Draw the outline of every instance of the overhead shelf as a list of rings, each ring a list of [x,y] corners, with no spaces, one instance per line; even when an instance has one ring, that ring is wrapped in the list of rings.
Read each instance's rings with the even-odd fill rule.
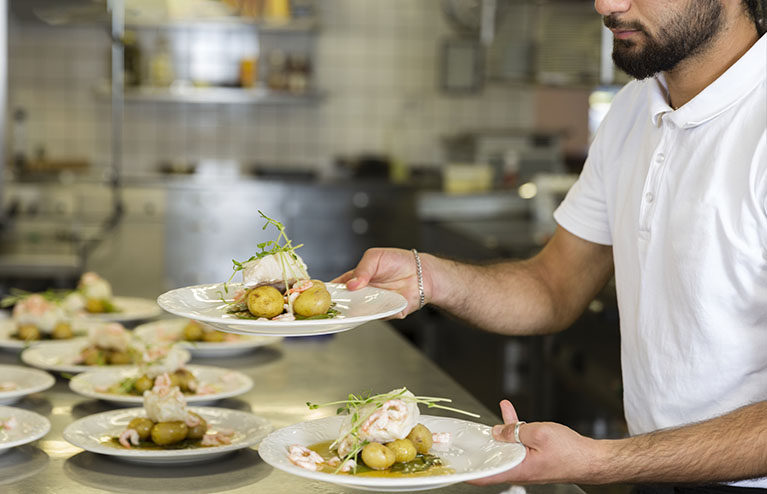
[[[256,29],[262,33],[287,34],[313,33],[319,29],[319,21],[313,17],[291,19],[283,21],[274,21],[235,16],[228,17],[220,17],[200,19],[184,19],[159,22],[151,21],[126,22],[126,28],[135,30],[148,29],[185,29],[205,27],[219,27],[223,28],[244,27]]]
[[[230,104],[292,105],[297,104],[311,104],[319,102],[323,97],[322,93],[312,90],[302,93],[292,93],[284,91],[273,91],[263,87],[248,88],[210,87],[173,87],[169,88],[144,86],[146,87],[126,87],[123,96],[125,102],[154,102],[187,103]],[[110,86],[103,84],[96,88],[97,96],[104,97],[109,97],[111,93]]]

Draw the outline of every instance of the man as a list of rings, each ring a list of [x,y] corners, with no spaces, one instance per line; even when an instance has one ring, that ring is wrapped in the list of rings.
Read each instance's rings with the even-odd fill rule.
[[[767,488],[767,458],[767,46],[763,16],[751,0],[595,0],[596,8],[614,35],[614,62],[637,79],[617,95],[592,145],[582,175],[554,214],[559,226],[549,243],[533,259],[478,267],[398,249],[370,249],[356,268],[338,278],[353,290],[369,284],[398,291],[409,301],[402,317],[426,303],[433,303],[483,328],[511,335],[538,334],[566,329],[614,274],[616,281],[621,323],[625,411],[631,437],[618,440],[593,440],[557,423],[521,423],[509,401],[500,402],[505,425],[493,428],[496,440],[522,442],[528,454],[518,467],[482,481],[524,483],[575,482],[589,484],[618,483],[710,484],[715,489]]]

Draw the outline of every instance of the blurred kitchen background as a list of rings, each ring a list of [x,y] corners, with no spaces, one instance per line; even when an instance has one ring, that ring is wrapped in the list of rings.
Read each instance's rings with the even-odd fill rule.
[[[81,271],[93,270],[110,280],[117,295],[155,297],[173,287],[227,280],[234,259],[247,259],[272,232],[263,232],[258,210],[285,223],[314,277],[329,280],[353,266],[368,246],[398,246],[479,262],[535,254],[555,228],[550,215],[581,169],[591,135],[625,76],[614,71],[610,57],[611,41],[588,0],[0,0],[8,21],[1,23],[0,43],[7,50],[2,75],[5,138],[0,243],[0,291],[73,286]],[[504,397],[512,399],[524,420],[558,420],[595,437],[623,436],[617,311],[612,286],[608,286],[571,330],[555,336],[514,338],[485,334],[431,307],[395,324],[402,333],[492,409]]]

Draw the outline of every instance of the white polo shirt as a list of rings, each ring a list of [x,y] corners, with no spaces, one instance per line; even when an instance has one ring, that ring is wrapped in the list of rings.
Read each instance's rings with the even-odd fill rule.
[[[625,414],[632,435],[716,417],[742,406],[767,399],[767,36],[763,36],[746,54],[701,93],[676,111],[669,106],[663,77],[631,82],[618,93],[594,140],[582,174],[553,216],[564,229],[588,241],[613,246],[621,331],[621,345]],[[767,479],[737,484],[767,487]]]

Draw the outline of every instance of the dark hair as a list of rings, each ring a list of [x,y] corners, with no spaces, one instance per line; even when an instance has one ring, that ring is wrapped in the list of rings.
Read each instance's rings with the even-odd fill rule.
[[[757,31],[760,37],[767,32],[767,0],[743,0],[744,5],[747,13],[754,23]]]

